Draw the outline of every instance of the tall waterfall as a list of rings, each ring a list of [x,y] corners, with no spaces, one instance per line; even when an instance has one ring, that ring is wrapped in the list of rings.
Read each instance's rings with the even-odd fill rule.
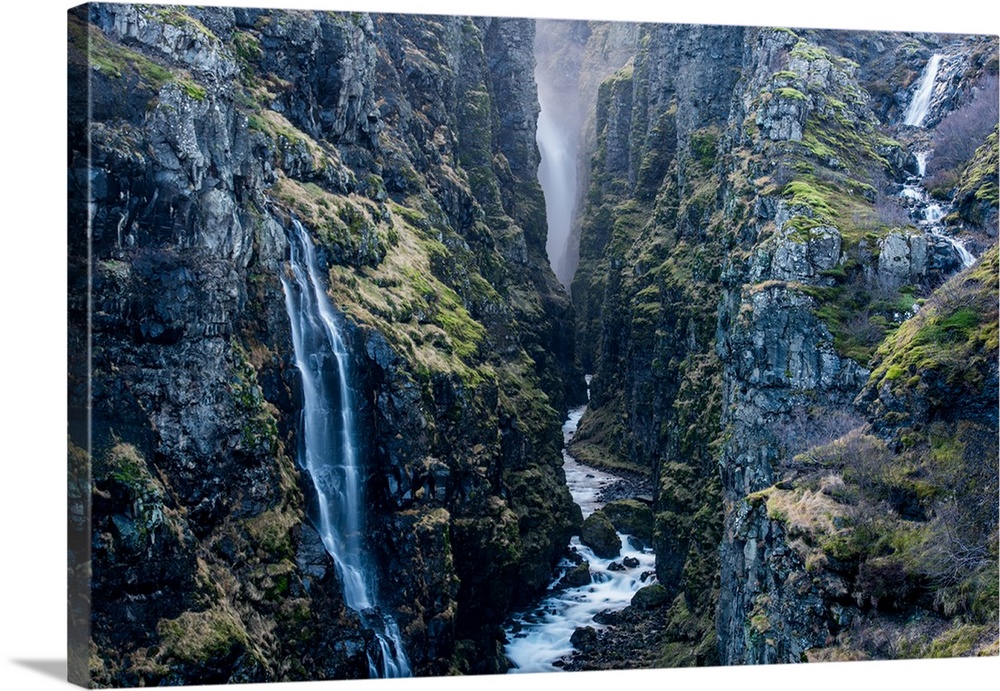
[[[338,318],[325,291],[317,265],[315,248],[304,227],[295,220],[289,236],[292,257],[281,277],[292,333],[296,364],[301,374],[303,397],[301,440],[298,451],[298,462],[312,480],[317,498],[316,528],[335,564],[347,606],[358,612],[364,625],[375,632],[381,654],[368,653],[371,676],[390,677],[410,676],[410,670],[397,625],[392,617],[381,613],[376,599],[372,568],[367,562],[363,536],[364,486],[361,470],[358,436],[350,384],[349,355],[338,326]]]
[[[939,54],[934,54],[929,61],[924,70],[919,86],[910,103],[905,114],[904,125],[920,127],[928,112],[934,91],[934,85],[940,62],[943,57]]]
[[[538,178],[544,193],[548,229],[546,247],[551,266],[558,279],[567,287],[572,277],[572,269],[567,266],[566,258],[576,208],[577,186],[578,131],[560,121],[556,112],[555,96],[547,89],[539,88],[540,111],[536,133],[541,159],[538,171]]]

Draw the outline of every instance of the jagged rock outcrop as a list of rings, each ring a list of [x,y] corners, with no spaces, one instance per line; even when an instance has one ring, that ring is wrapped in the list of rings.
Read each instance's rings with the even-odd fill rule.
[[[734,101],[734,121],[753,119],[760,132],[743,129],[744,142],[763,154],[785,197],[774,207],[759,200],[770,195],[758,184],[754,250],[742,260],[736,251],[723,278],[728,285],[720,311],[719,353],[724,362],[726,444],[720,449],[723,486],[729,506],[722,543],[720,596],[718,614],[720,654],[724,663],[790,662],[802,660],[809,649],[823,647],[846,623],[840,612],[843,585],[836,574],[831,584],[810,576],[802,549],[789,548],[797,536],[788,534],[789,522],[769,501],[767,511],[755,494],[796,473],[796,454],[829,441],[862,424],[852,402],[868,380],[872,347],[908,315],[895,306],[876,322],[870,314],[879,309],[874,300],[916,291],[925,295],[962,267],[958,254],[947,240],[912,230],[894,231],[890,215],[867,225],[843,213],[853,204],[828,193],[824,178],[839,178],[841,188],[853,188],[880,209],[879,181],[903,176],[898,145],[881,134],[855,64],[784,31],[759,34],[759,51],[747,55],[754,67],[744,99]],[[887,325],[866,333],[850,325],[851,318]],[[799,108],[769,108],[772,101],[795,101]],[[752,96],[764,89],[759,108]],[[798,143],[795,147],[780,146],[782,140]],[[794,124],[780,125],[794,115]]]
[[[950,114],[973,104],[996,71],[996,38],[677,25],[549,24],[546,31],[573,38],[572,68],[563,81],[581,87],[581,138],[593,164],[580,174],[579,264],[570,299],[549,269],[535,135],[534,24],[529,20],[97,4],[71,14],[70,174],[71,228],[91,230],[70,236],[70,485],[72,628],[94,642],[70,654],[74,678],[106,686],[366,677],[382,653],[367,620],[345,606],[336,569],[310,519],[316,502],[295,461],[302,394],[281,282],[290,228],[301,221],[315,244],[331,302],[344,318],[365,461],[366,535],[384,613],[397,622],[415,674],[503,672],[503,617],[545,587],[573,531],[606,555],[616,550],[615,525],[654,547],[658,583],[599,633],[577,633],[580,653],[567,668],[774,662],[996,651],[996,251],[963,273],[958,236],[980,255],[996,241],[996,132],[934,174],[936,203],[955,206],[932,232],[897,198]],[[642,475],[654,486],[652,506],[615,503],[584,524],[566,489],[560,462],[560,413],[585,397],[579,364],[593,375],[590,404],[571,446],[582,462]],[[927,58],[941,51],[943,73],[922,127],[899,124]],[[581,563],[564,584],[587,582],[590,569]]]
[[[581,264],[573,285],[584,365],[595,372],[591,406],[573,442],[573,454],[596,465],[652,468],[655,479],[657,577],[675,599],[664,616],[668,627],[660,665],[716,659],[725,664],[795,662],[811,657],[861,620],[849,611],[852,596],[877,590],[891,569],[877,559],[859,572],[837,561],[835,540],[817,552],[804,547],[818,530],[842,536],[856,529],[841,509],[829,508],[836,526],[819,520],[819,511],[838,504],[838,485],[810,476],[808,454],[867,424],[853,401],[870,380],[876,349],[948,278],[962,269],[963,257],[950,238],[919,228],[893,197],[916,168],[912,154],[890,134],[921,64],[916,55],[947,43],[951,52],[930,127],[973,93],[990,63],[980,37],[885,36],[839,32],[674,27],[671,42],[650,37],[648,46],[699,46],[653,62],[654,48],[640,49],[632,63],[602,84],[591,186],[582,219]],[[710,98],[660,76],[670,73],[712,75],[697,83],[713,92]],[[882,594],[883,602],[911,603],[918,589],[899,595]],[[722,544],[717,561],[698,536],[713,536]],[[907,517],[921,510],[910,499],[897,501]],[[880,80],[893,80],[888,96],[877,89]],[[727,109],[706,107],[724,99]]]
[[[70,14],[71,76],[90,98],[89,128],[83,99],[71,113],[71,171],[89,178],[78,190],[74,230],[92,227],[93,302],[71,297],[71,315],[93,323],[93,438],[78,437],[74,458],[95,468],[93,486],[74,495],[81,513],[93,505],[93,575],[89,614],[82,600],[78,622],[94,645],[73,661],[74,677],[103,686],[366,677],[381,653],[371,631],[344,604],[335,568],[309,520],[313,499],[295,460],[301,392],[279,275],[288,249],[286,230],[295,219],[308,227],[329,278],[331,300],[346,317],[367,466],[367,541],[377,562],[383,606],[397,621],[415,674],[504,671],[499,625],[511,607],[544,586],[580,517],[566,490],[560,463],[559,412],[584,386],[573,364],[572,310],[544,258],[545,229],[533,134],[537,107],[532,72],[532,21],[97,4]],[[75,237],[70,266],[85,269],[86,247]],[[77,556],[85,589],[86,549]]]

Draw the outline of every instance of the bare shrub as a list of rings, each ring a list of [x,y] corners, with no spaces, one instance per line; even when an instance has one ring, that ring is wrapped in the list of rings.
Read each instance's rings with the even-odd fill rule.
[[[922,568],[927,575],[942,585],[955,585],[991,560],[991,540],[995,540],[1000,506],[998,459],[995,430],[975,423],[961,423],[955,432],[945,431],[941,438],[957,440],[950,445],[940,443],[935,461],[928,473],[928,480],[940,489],[941,498],[933,507],[934,517],[931,524],[933,539],[927,541],[923,555]],[[940,434],[944,426],[932,429],[932,433]]]
[[[865,421],[851,409],[844,407],[816,407],[812,408],[796,408],[773,427],[776,438],[781,441],[783,454],[787,462],[792,460],[796,455],[813,448],[829,444],[852,430],[859,429]]]
[[[904,227],[912,225],[912,220],[908,211],[900,203],[897,196],[891,196],[880,194],[875,201],[875,215],[879,223],[885,227],[894,228]]]
[[[932,141],[933,156],[928,163],[928,188],[950,187],[964,165],[993,130],[1000,117],[1000,108],[998,104],[998,75],[987,75],[977,84],[975,97],[963,106],[948,114],[936,127]]]
[[[940,585],[953,585],[958,583],[970,573],[983,565],[989,557],[989,545],[982,535],[968,523],[968,512],[955,499],[936,506],[936,515],[931,525],[933,538],[926,542],[920,565],[922,571]]]

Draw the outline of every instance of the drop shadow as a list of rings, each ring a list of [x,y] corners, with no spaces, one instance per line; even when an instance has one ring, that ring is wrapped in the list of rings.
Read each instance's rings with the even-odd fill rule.
[[[67,681],[67,661],[64,657],[63,659],[12,659],[13,663],[61,681]]]

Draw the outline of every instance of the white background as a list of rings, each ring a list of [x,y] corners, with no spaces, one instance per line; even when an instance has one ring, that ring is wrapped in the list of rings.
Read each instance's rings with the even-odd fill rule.
[[[0,690],[62,689],[65,684],[65,207],[65,12],[72,3],[16,0],[5,5],[0,28],[2,116],[0,168],[3,205],[0,217],[0,325],[0,383],[0,469],[0,637]],[[870,0],[841,0],[781,2],[699,0],[682,2],[513,0],[472,2],[447,1],[335,0],[260,0],[264,6],[321,9],[524,16],[980,33],[999,34],[1000,15],[989,0],[893,3]],[[571,686],[575,689],[700,688],[780,689],[785,687],[846,690],[876,688],[936,689],[1000,679],[1000,658],[973,660],[850,663],[716,669],[533,675],[418,680],[254,685],[252,689],[408,689],[537,689]],[[203,5],[233,4],[206,0]]]

